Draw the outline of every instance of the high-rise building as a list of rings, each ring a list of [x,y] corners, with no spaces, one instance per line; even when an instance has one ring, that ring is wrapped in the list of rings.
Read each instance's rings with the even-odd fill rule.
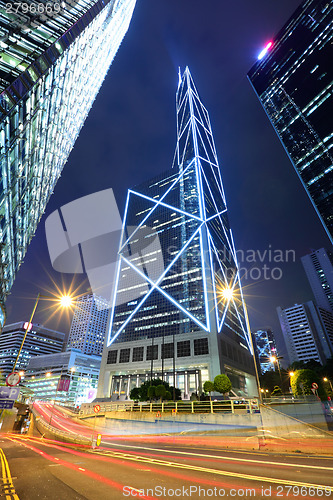
[[[321,220],[332,243],[333,243],[333,157],[332,153],[333,137],[332,109],[333,105],[333,67],[331,63],[333,59],[333,32],[332,28],[333,14],[333,2],[326,0],[304,0],[279,33],[270,41],[259,55],[258,60],[248,74],[250,81],[286,151],[298,176]]]
[[[1,249],[0,272],[0,303],[4,301],[12,286],[14,278],[56,183],[119,46],[128,28],[136,0],[79,0],[75,2],[65,0],[61,2],[19,3],[9,2],[3,3],[0,12],[0,176],[0,239]]]
[[[69,335],[67,349],[74,348],[79,349],[82,353],[100,355],[102,354],[109,310],[109,305],[106,300],[93,294],[88,294],[78,298],[75,303],[75,307]]]
[[[274,364],[270,361],[270,357],[274,356],[276,357],[278,356],[275,339],[272,330],[268,329],[264,330],[258,330],[253,333],[253,338],[255,351],[258,361],[258,365],[260,366],[261,374],[263,374],[267,371],[274,369]]]
[[[51,400],[61,403],[75,405],[90,402],[96,397],[98,378],[101,360],[100,356],[82,354],[78,349],[70,349],[69,351],[36,357],[31,359],[28,365],[24,380],[24,385],[33,391],[34,398],[46,401]]]
[[[278,306],[277,311],[289,357],[291,363],[295,361],[307,362],[313,360],[320,362],[321,364],[325,364],[327,359],[331,357],[333,353],[333,345],[330,340],[330,332],[325,325],[327,318],[323,319],[321,312],[312,301],[302,304],[296,304],[291,307],[283,309]],[[330,315],[333,321],[333,315],[325,310],[326,315]]]
[[[231,379],[235,393],[252,396],[257,393],[251,345],[234,244],[228,220],[226,202],[208,113],[201,102],[190,73],[187,67],[184,74],[179,76],[179,84],[176,98],[177,118],[177,141],[174,168],[128,192],[120,249],[115,293],[107,339],[103,354],[98,396],[128,397],[131,389],[151,377],[160,377],[181,389],[184,399],[202,391],[202,383],[226,372]]]
[[[37,356],[61,352],[64,343],[65,333],[63,333],[46,328],[42,325],[36,324],[28,324],[28,322],[20,322],[6,325],[0,335],[0,373],[5,376],[9,374],[12,370],[27,328],[28,328],[27,335],[15,369],[18,371],[25,370],[31,358]]]
[[[323,248],[321,248],[301,258],[302,263],[317,304],[322,308],[333,312],[333,253]]]

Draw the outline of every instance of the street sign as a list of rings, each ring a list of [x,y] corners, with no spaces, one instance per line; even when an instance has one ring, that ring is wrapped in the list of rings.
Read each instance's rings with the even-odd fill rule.
[[[21,378],[18,372],[12,372],[7,376],[6,381],[7,386],[11,386],[11,387],[15,386],[20,382]]]
[[[0,409],[12,409],[15,401],[13,400],[0,400]]]
[[[101,408],[100,405],[95,405],[94,407],[94,411],[96,414],[100,412]]]
[[[318,388],[318,384],[314,382],[312,384],[312,389],[317,390]]]
[[[1,386],[0,389],[0,409],[12,409],[15,401],[19,395],[20,389],[19,387],[15,387]]]
[[[17,399],[18,395],[19,395],[20,389],[19,387],[13,387],[1,386],[0,389],[0,399],[6,399],[13,400]]]

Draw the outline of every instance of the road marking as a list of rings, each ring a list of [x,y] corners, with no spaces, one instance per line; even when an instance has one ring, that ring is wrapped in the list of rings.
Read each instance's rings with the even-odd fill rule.
[[[206,458],[210,458],[234,461],[248,462],[252,464],[276,465],[288,467],[296,467],[307,468],[312,470],[315,469],[328,471],[329,470],[333,471],[333,467],[327,467],[311,465],[299,464],[295,464],[289,463],[268,461],[251,459],[232,457],[221,455],[213,455],[207,454],[186,452],[173,450],[169,450],[154,448],[148,448],[148,447],[118,444],[109,443],[105,441],[103,442],[109,446],[122,447],[133,448],[142,450],[155,451],[169,453]],[[332,459],[329,456],[328,459]]]
[[[4,491],[6,500],[19,500],[19,498],[15,491],[7,459],[2,449],[0,447],[0,455],[2,470],[3,489]]]
[[[94,451],[89,453],[107,456],[111,455],[118,458],[147,463],[151,463],[155,465],[170,467],[195,471],[230,477],[234,477],[248,480],[268,483],[273,484],[304,487],[309,488],[322,489],[326,488],[333,492],[333,486],[320,485],[295,481],[291,481],[286,479],[268,478],[268,477],[237,473],[191,465],[174,462],[169,462],[165,460],[153,459],[146,457],[124,454],[117,452],[111,452],[107,453],[100,451]]]

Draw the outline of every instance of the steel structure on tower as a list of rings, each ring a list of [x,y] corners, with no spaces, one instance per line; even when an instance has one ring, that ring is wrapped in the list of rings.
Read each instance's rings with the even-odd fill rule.
[[[104,354],[105,365],[114,365],[111,369],[125,368],[124,363],[140,362],[138,368],[147,373],[151,360],[156,360],[155,365],[162,364],[162,373],[176,354],[183,371],[200,366],[201,380],[229,370],[231,376],[244,378],[241,385],[245,388],[245,377],[247,373],[253,374],[252,348],[235,249],[227,215],[227,207],[208,113],[201,101],[188,67],[179,80],[176,99],[177,117],[177,144],[173,168],[128,192],[120,246],[116,285],[106,348]]]

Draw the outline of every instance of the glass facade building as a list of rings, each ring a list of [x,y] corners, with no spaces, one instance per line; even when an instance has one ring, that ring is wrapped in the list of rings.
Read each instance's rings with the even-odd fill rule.
[[[333,345],[330,340],[330,336],[332,331],[332,324],[333,316],[330,312],[321,310],[312,301],[302,304],[296,304],[291,307],[283,309],[278,306],[277,311],[289,358],[291,364],[296,361],[307,362],[312,360],[319,361],[323,366],[333,353]]]
[[[80,0],[76,2],[63,1],[60,12],[19,12],[15,13],[16,6],[32,5],[1,2],[0,11],[0,230],[1,255],[0,270],[0,290],[2,302],[10,290],[15,276],[65,163],[127,29],[133,12],[135,0]]]
[[[109,305],[107,301],[101,297],[92,294],[88,294],[78,298],[75,303],[75,308],[69,334],[67,349],[75,348],[86,354],[90,354],[101,355],[103,348],[109,310]]]
[[[256,356],[258,360],[258,365],[260,366],[261,374],[263,374],[267,371],[274,369],[275,371],[275,365],[270,361],[270,357],[274,356],[277,357],[278,355],[275,340],[273,333],[270,329],[265,330],[258,330],[253,333],[254,347],[256,352]]]
[[[98,378],[101,360],[100,356],[82,354],[78,349],[72,349],[68,351],[55,354],[36,357],[30,360],[24,380],[24,385],[33,391],[33,397],[35,400],[50,401],[54,401],[59,404],[78,406],[84,403],[91,402],[96,397]]]
[[[32,357],[60,352],[64,346],[65,333],[55,331],[47,328],[42,325],[34,324],[30,324],[25,341],[16,366],[16,371],[25,370],[29,362]],[[11,373],[21,345],[28,323],[20,322],[19,323],[9,324],[4,327],[0,335],[0,373],[5,376]]]
[[[303,256],[301,260],[317,304],[322,308],[327,310],[333,313],[333,253],[323,248],[314,251],[310,254]]]
[[[100,395],[129,395],[130,389],[150,376],[159,376],[181,388],[184,398],[202,390],[202,382],[226,371],[234,381],[234,388],[244,394],[255,392],[251,344],[232,234],[229,226],[226,202],[208,112],[203,106],[188,69],[180,76],[176,99],[177,119],[177,143],[173,168],[128,192],[120,248],[115,293],[106,345],[103,355],[100,383]]]
[[[260,54],[259,59],[247,75],[288,155],[321,220],[332,243],[333,243],[333,157],[332,153],[333,139],[332,111],[333,105],[333,69],[332,65],[333,55],[333,3],[328,0],[305,0],[282,29],[273,39],[270,45]]]

